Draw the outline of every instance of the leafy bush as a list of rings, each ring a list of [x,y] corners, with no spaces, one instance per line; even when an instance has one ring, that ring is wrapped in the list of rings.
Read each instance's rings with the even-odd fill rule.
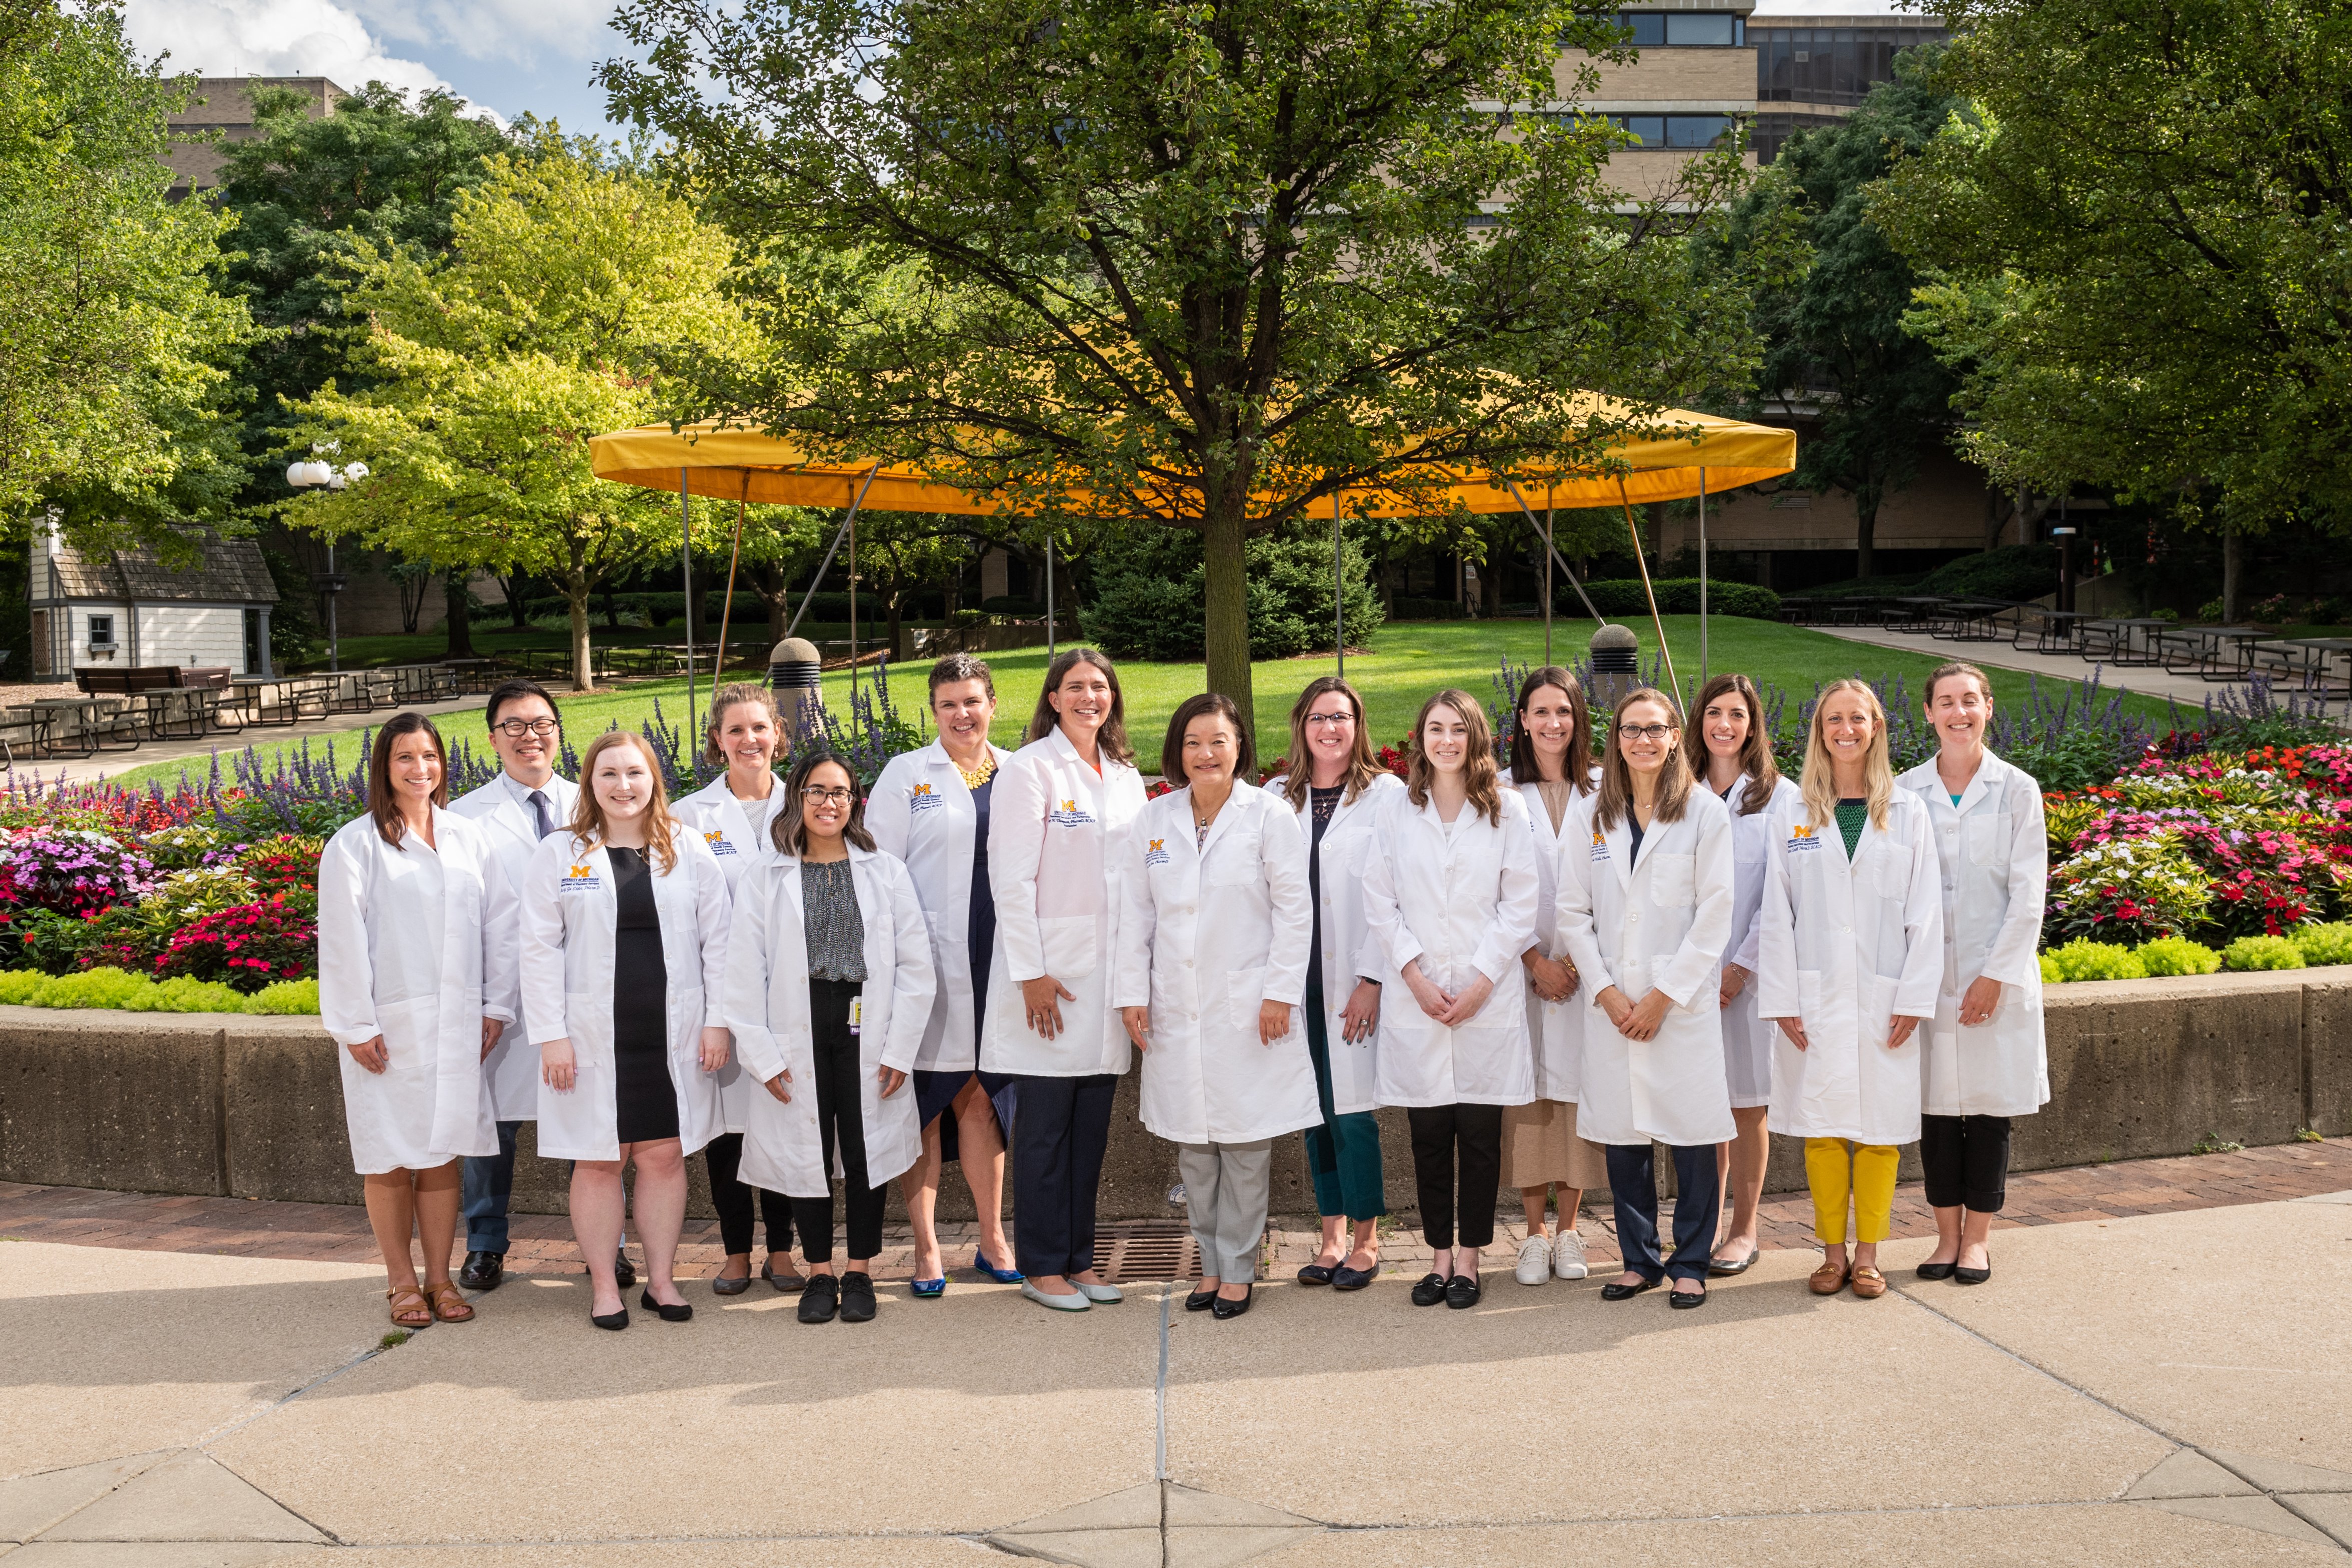
[[[2222,600],[2217,598],[2202,603],[2196,612],[2196,621],[2204,623],[2218,623],[2222,620],[2225,607]]]
[[[2307,964],[2313,967],[2352,964],[2352,923],[2306,924],[2289,934]]]
[[[320,1010],[318,982],[314,977],[299,980],[277,982],[245,998],[247,1011],[254,1014],[295,1016],[318,1014]]]
[[[2230,943],[2221,955],[2223,967],[2233,971],[2257,971],[2295,969],[2306,967],[2306,961],[2294,942],[2284,936],[2263,935],[2242,936]]]
[[[258,895],[256,883],[242,868],[233,863],[176,873],[165,878],[132,906],[132,918],[159,943],[204,915],[251,902]]]
[[[316,972],[317,934],[315,916],[302,914],[282,898],[272,897],[206,914],[171,936],[155,966],[160,976],[186,976],[224,982],[244,992],[256,992],[273,981],[303,978]]]
[[[1780,612],[1780,595],[1768,589],[1711,578],[1706,582],[1708,613],[1777,621]],[[1594,608],[1607,617],[1629,620],[1650,614],[1649,597],[1641,580],[1598,580],[1582,585]],[[1700,607],[1700,580],[1695,577],[1654,580],[1659,612],[1664,614],[1697,614]],[[1555,610],[1582,612],[1583,605],[1572,586],[1563,584],[1555,593]]]
[[[1044,601],[1014,596],[1000,595],[983,598],[980,609],[987,614],[1010,616],[1018,619],[1042,619],[1045,611]]]
[[[158,941],[139,920],[138,905],[124,904],[98,915],[79,917],[37,910],[19,925],[21,946],[18,963],[50,975],[65,975],[89,968],[106,967],[139,971],[151,967]]]
[[[235,863],[262,893],[284,898],[289,905],[314,917],[317,910],[317,877],[325,840],[320,838],[281,833],[247,845],[236,852]]]
[[[309,979],[274,984],[253,997],[243,996],[226,985],[181,977],[156,983],[144,976],[111,968],[100,968],[68,977],[53,977],[28,971],[0,971],[0,1003],[58,1009],[118,1009],[128,1011],[240,1013],[293,1016],[314,1015],[319,1011],[317,981]]]
[[[2059,983],[2083,981],[2145,978],[2147,972],[2139,957],[2131,950],[2119,945],[2079,938],[2042,954],[2042,970],[2045,981],[2054,978]]]
[[[171,873],[206,865],[232,847],[218,828],[192,823],[165,829],[143,837],[140,847],[158,871]]]
[[[152,984],[144,990],[132,994],[120,1004],[129,1010],[183,1013],[241,1013],[247,1010],[244,998],[227,985],[180,977]]]
[[[1081,612],[1080,624],[1087,639],[1117,656],[1171,662],[1196,661],[1203,655],[1204,578],[1200,537],[1187,530],[1155,527],[1136,533],[1097,560],[1095,601]],[[1330,645],[1333,623],[1332,559],[1328,537],[1305,534],[1250,539],[1244,546],[1246,609],[1252,659],[1285,658]],[[1351,540],[1341,547],[1346,631],[1350,645],[1361,645],[1381,624],[1382,612],[1370,584],[1363,557]]]
[[[2109,842],[2063,862],[2052,872],[2045,918],[2045,941],[2055,943],[2083,937],[2135,944],[2188,934],[2204,922],[2211,880],[2174,835],[2167,833]]]
[[[1932,570],[1918,583],[1919,593],[2021,602],[2031,601],[2057,591],[2062,552],[2055,545],[2036,544],[2005,547],[1963,556]]]
[[[2163,937],[2145,944],[2137,950],[2137,955],[2147,976],[2157,977],[2204,975],[2215,972],[2221,967],[2221,956],[2210,947],[2181,937]]]

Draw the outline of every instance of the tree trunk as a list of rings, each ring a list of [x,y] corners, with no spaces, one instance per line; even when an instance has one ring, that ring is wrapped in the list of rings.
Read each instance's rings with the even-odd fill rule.
[[[446,650],[446,658],[475,657],[475,649],[471,641],[467,585],[468,569],[456,568],[445,573]]]
[[[2221,595],[2222,608],[2221,624],[2231,625],[2238,624],[2242,580],[2240,536],[2234,523],[2224,520],[2222,534],[2223,573]]]
[[[1857,545],[1856,577],[1866,580],[1875,575],[1874,549],[1874,531],[1877,505],[1874,500],[1866,502],[1857,494],[1856,502]]]
[[[902,630],[904,594],[894,580],[888,590],[887,601],[887,639],[885,658],[896,662]]]
[[[525,574],[517,572],[499,580],[507,596],[511,625],[516,631],[528,630],[527,593],[529,580]]]
[[[604,585],[604,600],[606,625],[606,630],[616,632],[621,629],[616,599],[616,584],[609,578]]]
[[[1213,497],[1202,518],[1204,583],[1204,659],[1207,688],[1230,698],[1240,712],[1244,735],[1255,734],[1244,555],[1244,503],[1239,496],[1228,500]]]
[[[770,642],[773,643],[783,639],[790,622],[790,594],[785,577],[780,569],[771,566],[755,566],[749,569],[749,576],[767,610]]]
[[[570,636],[572,673],[572,690],[576,692],[594,691],[591,656],[590,621],[590,584],[576,577],[565,585],[570,616]]]

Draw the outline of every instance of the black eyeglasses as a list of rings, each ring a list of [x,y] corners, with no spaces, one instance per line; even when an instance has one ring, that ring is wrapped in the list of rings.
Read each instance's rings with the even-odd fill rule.
[[[803,800],[813,804],[848,804],[853,798],[853,790],[844,788],[806,787],[802,791]]]
[[[528,735],[542,738],[553,736],[560,730],[560,722],[551,717],[530,721],[512,719],[491,726],[492,729],[510,739],[520,739]]]
[[[1652,741],[1659,741],[1675,733],[1675,727],[1663,724],[1654,724],[1645,726],[1623,725],[1619,727],[1618,733],[1624,739],[1646,739]]]

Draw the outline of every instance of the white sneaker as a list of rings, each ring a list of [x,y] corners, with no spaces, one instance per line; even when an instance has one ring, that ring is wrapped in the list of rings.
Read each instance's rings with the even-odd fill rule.
[[[1531,1234],[1519,1247],[1515,1272],[1516,1281],[1522,1286],[1538,1286],[1546,1282],[1550,1271],[1552,1257],[1550,1242],[1542,1235]]]
[[[1571,1228],[1560,1233],[1553,1251],[1552,1265],[1556,1277],[1563,1281],[1575,1281],[1586,1278],[1589,1270],[1583,1244],[1578,1232]]]

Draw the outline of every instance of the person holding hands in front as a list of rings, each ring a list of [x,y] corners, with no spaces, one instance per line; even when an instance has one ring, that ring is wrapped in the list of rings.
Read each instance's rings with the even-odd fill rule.
[[[1604,1145],[1625,1271],[1601,1291],[1604,1301],[1626,1301],[1672,1279],[1671,1306],[1692,1310],[1703,1304],[1719,1209],[1716,1147],[1734,1132],[1723,1055],[1717,967],[1731,930],[1734,873],[1731,825],[1723,802],[1696,784],[1683,751],[1681,720],[1664,693],[1643,687],[1619,703],[1599,792],[1574,809],[1559,883],[1560,937],[1588,986],[1580,1122],[1584,1135]],[[1652,1141],[1667,1145],[1676,1171],[1673,1254],[1661,1263]]]
[[[1894,783],[1884,709],[1869,685],[1851,677],[1832,683],[1815,702],[1797,803],[1772,808],[1757,980],[1760,1012],[1780,1033],[1772,1061],[1771,1125],[1805,1142],[1806,1166],[1824,1260],[1809,1283],[1814,1294],[1834,1295],[1850,1282],[1856,1297],[1874,1300],[1887,1290],[1875,1254],[1889,1232],[1900,1145],[1921,1134],[1921,1023],[1934,1016],[1944,964],[1941,894],[1932,828],[1924,803]],[[1855,1244],[1850,1264],[1845,1243],[1850,1199]]]
[[[1321,1122],[1315,1075],[1297,1015],[1304,992],[1311,921],[1305,842],[1285,801],[1246,781],[1255,763],[1235,705],[1223,695],[1202,694],[1179,705],[1163,744],[1162,775],[1177,788],[1147,804],[1129,843],[1116,997],[1129,1037],[1142,1053],[1141,1118],[1150,1132],[1179,1145],[1178,1163],[1203,1275],[1184,1305],[1225,1321],[1248,1311],[1265,1225],[1274,1138]]]

